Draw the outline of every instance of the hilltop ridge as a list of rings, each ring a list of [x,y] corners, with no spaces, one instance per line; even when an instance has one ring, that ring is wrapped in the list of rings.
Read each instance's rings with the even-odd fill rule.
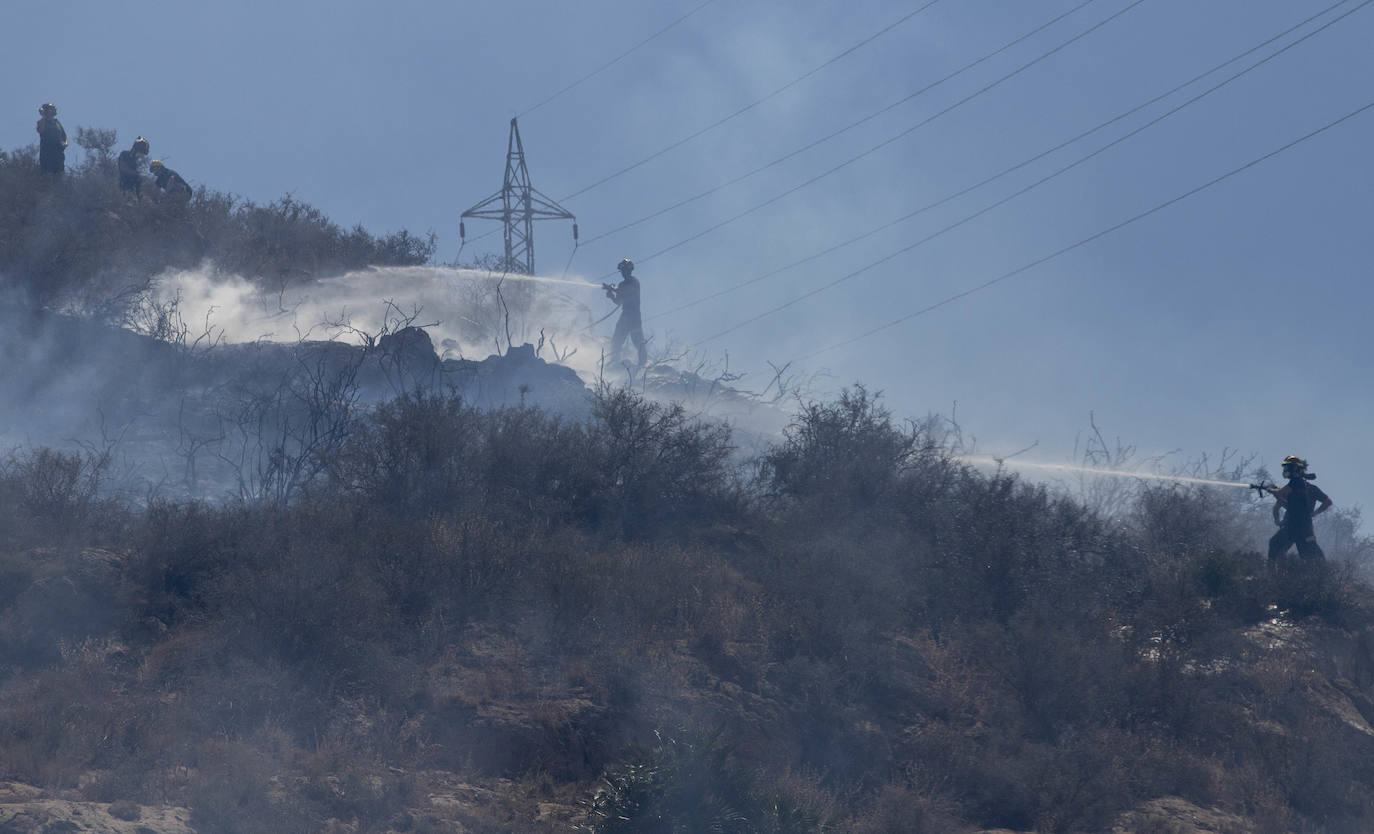
[[[732,427],[670,397],[720,383],[665,366],[629,386],[592,382],[511,339],[484,360],[439,355],[425,330],[403,317],[349,340],[203,342],[149,289],[155,277],[228,244],[205,224],[317,231],[316,241],[251,234],[239,255],[264,258],[240,274],[266,290],[359,265],[325,252],[353,235],[289,201],[263,213],[198,189],[183,218],[159,203],[119,204],[97,161],[48,191],[0,191],[6,307],[0,315],[1,425],[44,442],[17,446],[0,464],[0,822],[4,831],[259,832],[737,832],[741,834],[1001,832],[1366,832],[1374,825],[1374,595],[1360,578],[1374,547],[1357,533],[1330,547],[1328,561],[1268,564],[1252,546],[1270,522],[1245,491],[1143,481],[1096,500],[967,464],[958,427],[940,418],[901,420],[860,384],[830,399],[799,398],[786,431],[746,450]],[[66,210],[128,226],[112,239],[74,221],[43,238]],[[0,166],[0,186],[27,182],[22,152]],[[154,246],[192,228],[205,247]]]

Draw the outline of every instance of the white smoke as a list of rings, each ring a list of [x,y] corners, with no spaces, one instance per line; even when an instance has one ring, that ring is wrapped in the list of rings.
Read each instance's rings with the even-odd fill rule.
[[[543,359],[565,363],[588,379],[596,373],[614,319],[597,320],[613,310],[597,284],[582,280],[492,273],[486,271],[443,267],[376,267],[271,291],[240,276],[224,274],[208,263],[196,269],[165,272],[154,281],[157,304],[174,306],[191,339],[207,333],[228,342],[323,340],[332,339],[355,342],[407,323],[425,328],[443,358],[480,358],[526,343],[535,345]]]
[[[676,342],[670,334],[646,333],[657,370],[630,374],[608,362],[609,338],[614,329],[616,309],[603,295],[601,285],[576,276],[567,278],[494,274],[486,271],[445,267],[373,267],[272,292],[240,276],[226,275],[207,263],[198,269],[165,273],[155,280],[156,303],[174,306],[191,342],[200,337],[203,344],[266,341],[292,343],[305,339],[353,342],[410,324],[425,328],[442,359],[480,359],[528,342],[542,359],[572,368],[589,387],[604,379],[614,384],[631,384],[652,400],[680,402],[692,413],[705,418],[729,420],[746,446],[775,440],[788,420],[779,405],[747,394],[748,382],[729,372],[728,359],[710,358]]]

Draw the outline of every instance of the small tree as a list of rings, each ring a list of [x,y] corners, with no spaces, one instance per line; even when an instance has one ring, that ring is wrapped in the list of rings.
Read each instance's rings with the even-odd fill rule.
[[[76,143],[85,150],[89,160],[100,166],[107,166],[110,162],[111,152],[117,140],[117,133],[113,129],[89,127],[77,127],[76,134]]]

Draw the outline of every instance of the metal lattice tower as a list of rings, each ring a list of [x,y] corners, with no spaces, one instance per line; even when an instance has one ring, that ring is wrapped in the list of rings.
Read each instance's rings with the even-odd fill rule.
[[[574,221],[574,241],[577,241],[577,227],[574,215],[532,187],[526,165],[523,147],[516,119],[511,118],[504,182],[502,189],[461,214],[461,219],[473,218],[501,220],[504,225],[505,269],[535,275],[533,225],[534,220],[565,219]],[[460,219],[460,238],[465,239],[465,227]]]

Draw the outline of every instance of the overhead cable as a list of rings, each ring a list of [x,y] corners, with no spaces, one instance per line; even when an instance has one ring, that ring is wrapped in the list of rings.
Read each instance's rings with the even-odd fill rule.
[[[1293,25],[1260,43],[1125,111],[1046,150],[1040,152],[977,182],[861,234],[755,277],[647,317],[646,321],[676,313],[742,289],[876,235],[915,217],[963,196],[1046,157],[1114,124],[1194,84],[1204,78],[1275,42],[1350,1],[1339,1]],[[1267,62],[1267,58],[1208,90],[1210,92]],[[1322,30],[1317,29],[1290,44],[1287,49]],[[1359,9],[1358,5],[1341,17]],[[1338,22],[1339,17],[1327,24]]]
[[[647,262],[668,252],[699,239],[719,229],[785,198],[817,182],[890,145],[968,102],[982,95],[1080,40],[1144,3],[1147,0],[1134,0],[1130,4],[1098,23],[999,78],[913,126],[797,185],[684,239],[640,259],[640,262]],[[603,277],[608,277],[614,273],[606,273]]]
[[[525,116],[616,64],[650,42],[667,32],[715,1],[716,0],[705,0],[689,11],[626,50],[610,61],[560,89],[516,116],[517,119]],[[473,237],[474,242],[496,233],[499,229],[493,229]],[[460,246],[459,255],[466,242]],[[572,252],[576,253],[576,245]]]
[[[587,240],[584,244],[589,245],[603,238],[630,228],[706,197],[791,159],[805,152],[864,124],[916,98],[934,88],[983,63],[1041,32],[1090,4],[1096,0],[1085,0],[1078,5],[1013,40],[910,94],[857,121],[739,176],[638,219],[609,230]]]
[[[560,202],[570,200],[637,168],[658,157],[717,128],[782,93],[849,55],[938,3],[941,0],[930,0],[914,10],[906,14],[821,64],[769,93],[703,128],[666,146],[644,158],[560,199]]]
[[[798,361],[803,361],[856,342],[892,328],[1023,273],[1113,233],[1219,184],[1326,132],[1374,108],[1374,100],[1312,131],[1160,204],[1031,262],[940,301],[844,340],[799,357]]]
[[[616,64],[631,54],[684,21],[715,1],[716,0],[706,0],[686,13],[651,35],[637,43],[610,61],[569,84],[517,115],[517,118],[522,118]]]
[[[726,335],[854,278],[896,257],[919,247],[1005,204],[1051,180],[1079,166],[1155,125],[1316,35],[1370,4],[1373,0],[1363,0],[1359,4],[1299,38],[1160,115],[1091,152],[1001,199],[857,270],[707,337],[703,342]]]

